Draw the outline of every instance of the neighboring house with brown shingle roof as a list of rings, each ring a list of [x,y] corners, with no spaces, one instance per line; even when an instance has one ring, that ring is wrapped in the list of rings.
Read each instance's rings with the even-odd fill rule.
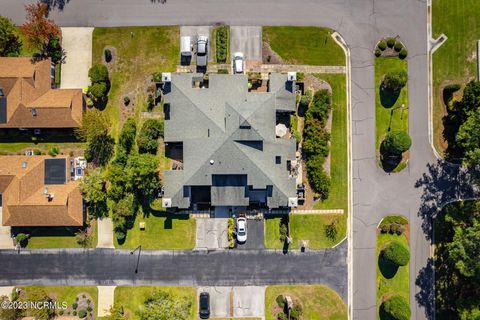
[[[50,59],[34,62],[28,57],[0,57],[0,128],[75,128],[81,126],[82,114],[87,106],[81,89],[51,89],[52,72]]]
[[[70,175],[70,159],[65,157],[33,156],[1,156],[0,161],[0,201],[4,226],[82,226],[84,221],[83,200],[80,189],[80,182],[71,180]]]

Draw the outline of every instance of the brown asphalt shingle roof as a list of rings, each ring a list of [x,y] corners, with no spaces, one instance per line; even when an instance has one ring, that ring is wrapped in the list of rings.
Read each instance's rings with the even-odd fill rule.
[[[2,156],[0,159],[0,189],[3,199],[3,225],[8,226],[79,226],[83,225],[84,218],[83,209],[83,202],[81,194],[79,181],[69,181],[65,184],[57,185],[48,185],[48,193],[54,195],[53,199],[49,201],[44,193],[45,187],[45,159],[52,158],[48,156]],[[69,158],[65,158],[67,162]]]
[[[6,123],[0,123],[0,128],[73,128],[81,126],[82,116],[85,105],[84,97],[81,89],[51,89],[50,66],[50,59],[32,63],[31,58],[25,57],[0,57],[0,87],[2,87],[7,98],[6,115]],[[36,115],[32,112],[32,108],[38,109]]]

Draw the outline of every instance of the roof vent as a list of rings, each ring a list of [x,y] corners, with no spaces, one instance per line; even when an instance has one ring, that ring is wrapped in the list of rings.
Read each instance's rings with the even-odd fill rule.
[[[43,194],[44,193],[46,195],[48,195],[49,191],[48,186],[45,186]]]
[[[27,168],[27,163],[28,165],[27,161],[23,161],[22,163],[22,167],[23,169]]]
[[[37,115],[37,109],[36,108],[32,108],[31,110],[32,116],[36,117]]]
[[[214,160],[212,158],[210,161],[211,166],[212,165],[214,164]]]

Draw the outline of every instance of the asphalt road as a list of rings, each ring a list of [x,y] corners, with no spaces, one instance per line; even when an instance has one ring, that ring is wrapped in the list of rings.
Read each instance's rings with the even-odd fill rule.
[[[412,319],[432,318],[432,287],[429,261],[430,253],[430,217],[442,203],[467,195],[468,191],[456,187],[455,182],[465,182],[455,176],[455,169],[436,160],[429,142],[428,129],[428,95],[427,0],[304,0],[300,1],[284,0],[245,0],[241,1],[225,0],[170,0],[165,4],[153,3],[149,0],[71,0],[62,11],[54,9],[50,16],[63,26],[117,26],[140,25],[202,25],[222,22],[231,25],[314,25],[330,27],[338,31],[346,40],[351,52],[351,71],[353,186],[353,300],[349,302],[353,305],[353,319],[374,319],[376,315],[376,257],[375,252],[376,226],[383,216],[393,213],[406,215],[410,221],[410,244],[412,252],[410,267],[410,300],[412,308]],[[409,129],[413,142],[408,168],[398,174],[386,175],[376,164],[375,143],[375,94],[373,48],[380,37],[398,35],[408,49]],[[24,17],[22,1],[0,0],[2,14],[10,17],[20,24]],[[312,275],[309,282],[321,279],[316,278],[317,267],[314,262],[307,273]],[[255,274],[263,270],[251,269],[251,277],[260,276]],[[50,277],[59,277],[50,270]],[[200,274],[194,273],[190,277],[198,276],[203,279]]]
[[[127,250],[99,249],[75,249],[22,251],[19,255],[15,250],[0,251],[0,286],[28,284],[71,285],[180,285],[203,286],[261,286],[274,284],[321,283],[330,286],[340,294],[346,302],[347,296],[347,276],[346,253],[347,248],[346,243],[334,249],[324,250],[316,252],[301,253],[297,251],[284,254],[278,251],[236,250],[213,251],[208,253],[191,251],[142,251],[138,265],[138,273],[135,273],[138,259],[138,250],[133,255]]]

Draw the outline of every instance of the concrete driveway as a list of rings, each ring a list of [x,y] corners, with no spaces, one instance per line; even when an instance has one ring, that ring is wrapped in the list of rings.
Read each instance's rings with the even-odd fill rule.
[[[82,89],[88,86],[90,82],[88,75],[88,71],[92,64],[92,38],[93,28],[73,27],[62,27],[62,47],[65,51],[66,57],[61,69],[61,83],[60,87],[63,89],[76,88],[80,88]]]
[[[228,247],[227,228],[228,230],[228,219],[221,219],[217,218],[213,219],[207,218],[198,218],[196,225],[196,248],[206,249],[211,250],[219,249],[223,249]]]
[[[180,29],[180,35],[181,37],[186,36],[190,36],[191,38],[192,43],[194,46],[194,52],[196,52],[196,44],[198,36],[203,35],[203,36],[207,36],[209,40],[208,43],[208,61],[213,61],[213,58],[211,46],[212,41],[211,36],[212,26],[181,26]],[[192,61],[190,62],[194,63],[196,58],[195,53],[192,57]]]
[[[235,52],[243,52],[246,60],[262,60],[262,27],[258,26],[230,26],[230,53],[232,57]]]
[[[265,249],[264,244],[264,220],[247,220],[247,241],[242,244],[238,243],[237,249],[244,250],[258,250]]]
[[[265,313],[265,291],[266,287],[262,286],[243,286],[241,287],[199,287],[197,290],[197,300],[201,292],[208,292],[210,296],[210,309],[211,313],[210,318],[249,317],[256,317],[263,318]]]
[[[3,221],[2,223],[3,217],[3,210],[1,206],[0,209],[0,249],[12,249],[14,248],[13,243],[13,241],[11,237],[11,228],[7,226],[3,226]]]
[[[111,219],[112,218],[103,218],[97,220],[98,240],[97,244],[97,248],[114,248],[113,236],[113,223]]]

